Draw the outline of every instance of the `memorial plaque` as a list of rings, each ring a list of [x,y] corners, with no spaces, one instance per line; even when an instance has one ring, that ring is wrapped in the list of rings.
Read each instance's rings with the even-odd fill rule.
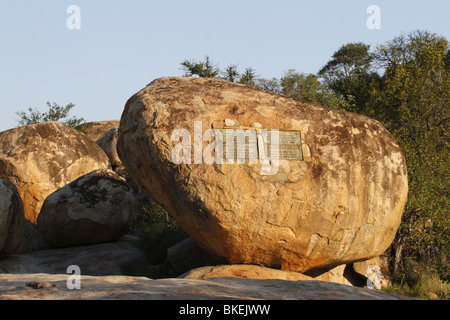
[[[239,129],[233,129],[218,129],[222,133],[223,145],[223,159],[233,159],[242,163],[246,160],[255,160],[261,158],[261,151],[264,150],[263,155],[270,158],[277,158],[271,152],[276,150],[276,141],[271,141],[278,136],[278,159],[282,160],[299,161],[303,160],[302,148],[300,131],[286,130],[271,130]]]
[[[248,130],[238,129],[218,129],[222,133],[223,143],[223,159],[231,159],[244,161],[245,160],[254,160],[254,164],[258,158],[258,142],[257,131],[252,129]]]
[[[278,130],[278,138],[279,142],[278,146],[279,158],[280,160],[303,161],[302,147],[301,140],[300,131],[286,130]],[[266,154],[272,157],[272,153],[273,145],[272,137],[275,133],[276,136],[276,131],[267,130],[267,152]]]

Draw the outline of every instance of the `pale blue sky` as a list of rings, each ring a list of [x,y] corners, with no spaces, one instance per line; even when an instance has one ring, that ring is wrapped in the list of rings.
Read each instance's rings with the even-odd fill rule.
[[[280,77],[289,69],[307,73],[316,73],[344,43],[360,41],[375,46],[406,32],[416,29],[429,30],[450,39],[450,0],[411,1],[363,0],[335,0],[309,1],[279,0],[275,1],[255,0],[156,0],[152,1],[136,0],[40,0],[0,0],[0,132],[18,125],[15,111],[33,107],[45,112],[47,101],[65,104],[71,102],[77,105],[73,113],[90,121],[120,119],[125,103],[130,96],[158,77],[169,76],[181,76],[180,62],[185,59],[202,59],[207,55],[221,67],[237,63],[241,71],[251,66],[263,78]],[[81,8],[81,30],[69,30],[65,24],[69,15],[65,10],[72,4]],[[378,5],[381,10],[381,30],[369,30],[365,21],[370,15],[365,12],[370,5]]]

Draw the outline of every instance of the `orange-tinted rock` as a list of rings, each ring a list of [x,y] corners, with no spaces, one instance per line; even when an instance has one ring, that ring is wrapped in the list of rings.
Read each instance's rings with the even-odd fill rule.
[[[406,162],[399,145],[379,122],[364,116],[330,109],[250,87],[217,79],[193,78],[162,78],[156,80],[128,100],[121,119],[117,148],[120,157],[131,177],[145,193],[159,202],[199,245],[204,251],[235,264],[255,264],[301,272],[316,268],[331,267],[378,256],[389,247],[399,226],[406,201],[408,190]],[[281,157],[277,165],[267,168],[259,157],[254,163],[231,164],[206,161],[212,149],[207,129],[233,129],[254,130],[258,133],[257,155],[264,145],[260,139],[266,129],[290,130],[301,143],[290,143],[298,157]]]
[[[26,219],[35,223],[43,202],[48,195],[81,176],[97,169],[106,169],[110,167],[109,159],[100,147],[93,141],[83,134],[58,122],[45,122],[11,129],[0,133],[0,178],[9,180],[15,184],[22,199]]]
[[[47,241],[55,247],[94,244],[116,240],[126,233],[134,215],[134,197],[130,188],[124,179],[111,170],[96,170],[79,178],[48,196],[43,205],[37,221],[38,230]]]

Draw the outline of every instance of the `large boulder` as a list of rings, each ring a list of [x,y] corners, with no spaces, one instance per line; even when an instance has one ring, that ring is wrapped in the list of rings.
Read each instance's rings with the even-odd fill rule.
[[[399,226],[406,201],[408,191],[406,162],[399,145],[379,122],[364,116],[330,109],[250,87],[217,79],[197,78],[162,78],[154,81],[127,101],[120,123],[117,149],[120,157],[131,177],[143,191],[162,205],[166,210],[205,251],[214,256],[224,258],[230,263],[254,264],[301,272],[317,268],[328,268],[378,256],[389,247]],[[228,133],[248,134],[249,140],[221,143],[220,136],[226,137]],[[246,149],[243,163],[223,159],[234,151],[238,154]],[[266,149],[279,157],[266,158]]]
[[[83,134],[58,122],[47,122],[43,123],[24,126],[5,131],[0,133],[0,178],[9,180],[15,184],[22,199],[24,207],[25,218],[35,224],[43,202],[49,194],[81,176],[97,169],[106,169],[110,167],[109,159],[100,147],[94,142]]]
[[[17,251],[21,245],[24,237],[25,223],[23,204],[16,187],[12,182],[6,180],[0,179],[0,258],[11,254]]]
[[[116,240],[127,232],[134,215],[134,197],[131,189],[123,178],[111,170],[96,170],[79,178],[48,196],[43,205],[37,220],[38,229],[46,241],[56,247],[60,247],[101,243]]]

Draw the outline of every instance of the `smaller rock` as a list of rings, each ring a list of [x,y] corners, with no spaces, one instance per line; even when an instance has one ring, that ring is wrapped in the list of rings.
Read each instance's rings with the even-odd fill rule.
[[[231,128],[235,127],[239,127],[240,124],[239,123],[237,120],[229,119],[225,119],[224,122],[226,127],[230,127]]]
[[[107,120],[105,121],[97,121],[89,122],[83,125],[83,129],[85,133],[85,135],[95,142],[104,137],[106,133],[112,129],[112,128],[119,127],[120,123],[120,120]]]
[[[224,262],[212,257],[199,247],[198,244],[191,238],[189,237],[172,246],[167,251],[167,256],[166,260],[162,265],[163,273],[172,276],[178,276],[192,269],[214,264],[222,263]]]
[[[24,238],[25,222],[24,209],[22,201],[15,185],[11,181],[0,179],[0,258],[11,254],[18,250]]]
[[[379,290],[388,286],[391,284],[390,275],[387,262],[383,261],[382,257],[376,257],[371,259],[363,261],[353,263],[353,268],[354,272],[366,278],[366,286],[371,289],[375,289]]]
[[[254,279],[268,279],[291,280],[295,281],[300,280],[315,280],[310,277],[297,272],[280,270],[254,265],[237,264],[235,265],[224,265],[200,267],[187,272],[179,276],[178,278],[194,279],[203,279],[225,277],[232,277]]]
[[[116,147],[117,145],[118,127],[115,127],[110,130],[100,139],[95,142],[103,149],[103,150],[106,154],[110,160],[113,171],[114,169],[122,167],[122,163],[118,155]]]
[[[101,243],[116,240],[126,233],[134,215],[134,197],[131,189],[123,178],[111,170],[97,170],[79,178],[53,193],[45,200],[37,221],[38,229],[46,241],[56,247],[60,247]]]
[[[55,284],[54,284],[47,282],[31,281],[33,282],[29,282],[25,285],[31,287],[35,289],[42,289],[55,287]]]

